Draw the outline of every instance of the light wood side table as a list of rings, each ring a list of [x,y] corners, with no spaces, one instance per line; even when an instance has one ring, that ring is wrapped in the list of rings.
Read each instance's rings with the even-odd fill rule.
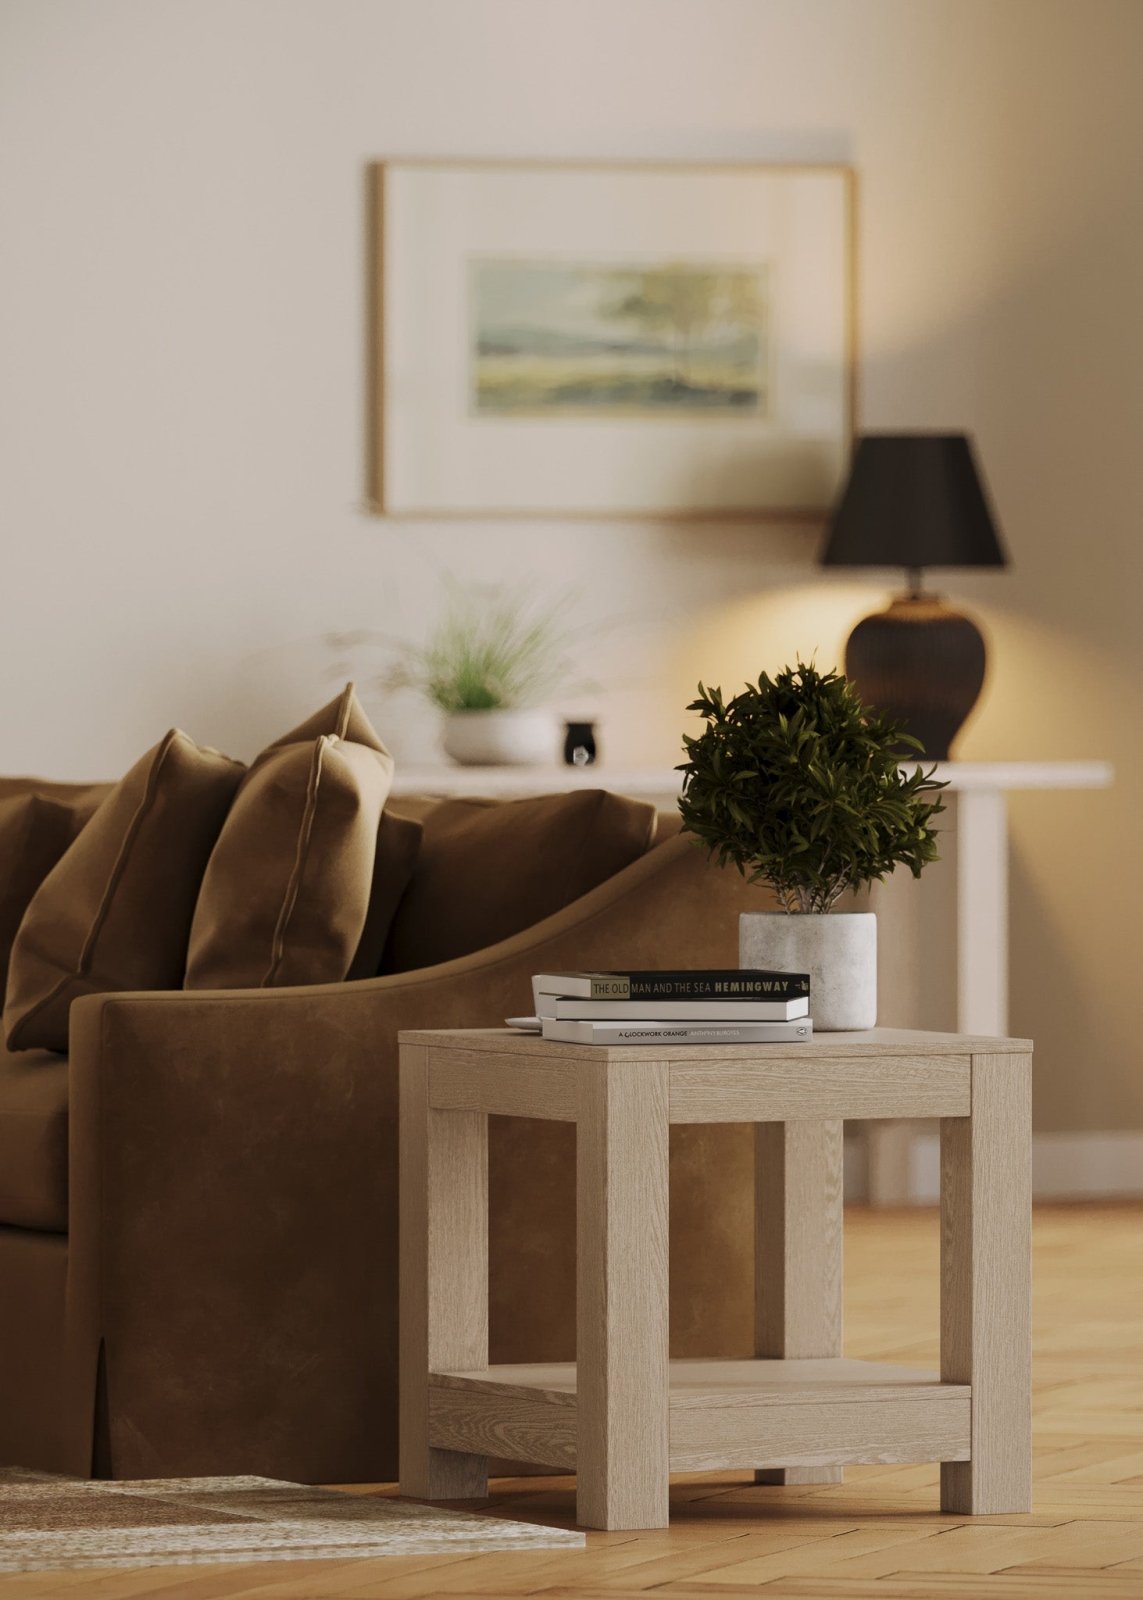
[[[578,1521],[591,1528],[634,1529],[668,1525],[668,1472],[754,1467],[761,1482],[833,1481],[845,1463],[941,1461],[941,1508],[959,1514],[1014,1513],[1030,1509],[1030,1042],[896,1030],[824,1035],[805,1045],[604,1048],[557,1044],[505,1030],[404,1031],[400,1036],[401,1492],[428,1500],[484,1496],[489,1455],[576,1471]],[[842,1358],[842,1119],[938,1117],[942,1129],[941,1373]],[[577,1130],[577,1363],[488,1366],[487,1117],[498,1114],[575,1122]],[[668,1130],[670,1123],[756,1123],[756,1359],[668,1362]]]

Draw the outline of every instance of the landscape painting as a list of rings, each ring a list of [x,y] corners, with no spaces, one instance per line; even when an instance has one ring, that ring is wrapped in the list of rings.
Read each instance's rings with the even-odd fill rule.
[[[765,418],[769,410],[768,351],[770,313],[767,264],[721,264],[698,261],[633,263],[474,259],[469,262],[470,323],[469,388],[471,409],[476,416],[622,415],[649,418],[740,415]]]

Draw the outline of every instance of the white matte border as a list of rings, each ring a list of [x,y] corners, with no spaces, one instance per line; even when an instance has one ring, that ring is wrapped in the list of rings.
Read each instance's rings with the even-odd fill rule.
[[[379,167],[378,334],[374,503],[392,515],[791,516],[821,514],[836,498],[853,430],[852,171],[844,167],[806,167],[414,162],[392,162]],[[767,263],[772,281],[774,403],[770,417],[484,417],[470,414],[467,391],[467,276],[470,259],[478,257],[613,261],[654,259]]]

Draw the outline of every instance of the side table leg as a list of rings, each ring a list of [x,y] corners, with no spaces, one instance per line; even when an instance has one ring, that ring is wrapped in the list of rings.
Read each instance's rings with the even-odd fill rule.
[[[429,1104],[429,1050],[422,1046],[401,1046],[400,1078],[400,1492],[428,1500],[482,1498],[487,1494],[487,1458],[434,1448],[429,1445],[429,1375],[432,1371],[480,1369],[488,1365],[487,1117],[481,1113],[436,1111]]]
[[[755,1124],[755,1354],[761,1358],[781,1359],[841,1357],[842,1351],[843,1301],[843,1123],[839,1120]],[[755,1482],[787,1484],[840,1482],[844,1470],[839,1466],[764,1468],[755,1472]]]
[[[648,1529],[668,1526],[669,1445],[668,1288],[668,1064],[661,1062],[609,1064],[605,1059],[583,1061],[578,1068],[577,1165],[577,1518],[583,1526],[607,1529]]]
[[[941,1509],[949,1513],[981,1515],[1028,1512],[1031,1508],[1030,1336],[1031,1247],[1031,1055],[973,1055],[970,1117],[941,1121],[941,1380],[971,1385],[971,1460],[945,1463],[941,1467]]]

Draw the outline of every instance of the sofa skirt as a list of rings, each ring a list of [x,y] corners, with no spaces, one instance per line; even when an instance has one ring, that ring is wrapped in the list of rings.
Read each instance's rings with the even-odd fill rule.
[[[0,1226],[0,1388],[0,1465],[87,1476],[91,1470],[96,1364],[96,1352],[76,1347],[73,1326],[70,1348],[68,1343],[67,1294],[68,1238],[63,1235]]]

